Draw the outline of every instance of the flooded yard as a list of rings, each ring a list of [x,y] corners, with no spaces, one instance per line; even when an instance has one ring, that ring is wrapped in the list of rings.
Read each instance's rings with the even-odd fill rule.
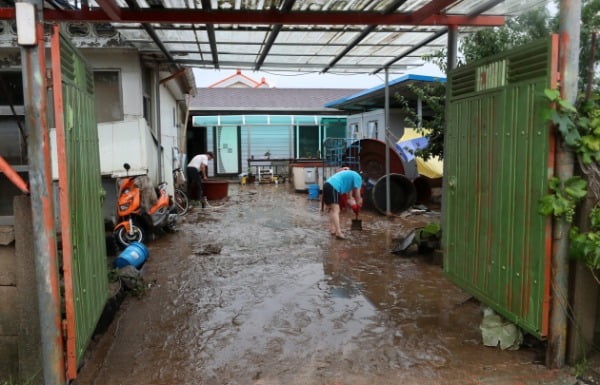
[[[417,255],[399,256],[390,252],[395,246],[394,236],[400,229],[437,220],[435,215],[388,219],[373,212],[361,213],[363,231],[350,231],[351,212],[342,213],[342,225],[348,236],[348,240],[337,240],[328,233],[326,213],[320,212],[320,202],[306,199],[308,195],[291,191],[287,185],[231,186],[228,199],[205,209],[196,209],[185,217],[178,233],[164,236],[149,245],[150,257],[143,270],[147,287],[139,298],[128,296],[108,330],[93,342],[77,381],[81,385],[125,384],[129,385],[216,384],[294,385],[321,384],[339,385],[412,384],[574,384],[572,378],[563,372],[546,370],[543,364],[543,347],[535,344],[527,345],[515,352],[482,346],[479,325],[481,321],[480,304],[444,278],[441,266],[427,257]]]

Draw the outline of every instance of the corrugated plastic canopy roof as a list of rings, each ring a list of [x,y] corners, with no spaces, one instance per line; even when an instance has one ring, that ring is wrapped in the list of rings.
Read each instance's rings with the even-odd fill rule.
[[[325,104],[325,108],[332,108],[340,110],[353,111],[369,111],[375,109],[383,109],[385,106],[385,85],[380,85],[331,101]],[[406,100],[416,102],[416,96],[410,87],[421,84],[442,83],[446,83],[446,79],[429,76],[408,74],[388,82],[388,87],[391,95],[402,95]],[[393,97],[388,100],[391,108],[400,108],[403,104]]]
[[[107,34],[111,32],[110,22],[120,36],[121,42],[135,47],[151,59],[165,62],[176,68],[187,66],[208,69],[221,69],[225,68],[272,71],[351,73],[376,73],[387,67],[391,73],[400,73],[423,63],[422,57],[446,47],[448,27],[459,26],[459,32],[470,32],[477,28],[502,24],[506,15],[515,15],[532,8],[542,6],[548,0],[257,0],[90,0],[88,8],[80,8],[81,1],[65,0],[45,0],[44,20],[75,23],[92,22]],[[0,19],[14,18],[13,0],[0,0]]]

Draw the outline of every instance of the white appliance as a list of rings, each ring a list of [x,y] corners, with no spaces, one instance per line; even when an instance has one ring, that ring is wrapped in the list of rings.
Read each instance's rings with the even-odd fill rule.
[[[307,191],[309,185],[314,184],[318,184],[321,190],[325,180],[334,173],[335,173],[336,167],[327,167],[311,165],[310,163],[305,165],[301,163],[292,164],[292,178],[295,191]]]

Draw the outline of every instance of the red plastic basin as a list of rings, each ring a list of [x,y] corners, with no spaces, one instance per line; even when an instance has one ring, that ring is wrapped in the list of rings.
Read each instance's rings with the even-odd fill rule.
[[[223,199],[227,197],[228,193],[228,187],[229,183],[226,181],[209,180],[207,181],[203,181],[202,185],[204,194],[208,200],[214,200]]]

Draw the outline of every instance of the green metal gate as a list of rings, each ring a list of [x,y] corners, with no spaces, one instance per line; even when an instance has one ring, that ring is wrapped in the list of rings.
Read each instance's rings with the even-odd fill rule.
[[[56,25],[52,38],[53,95],[58,152],[63,264],[65,292],[67,374],[71,379],[76,377],[78,367],[108,298],[107,262],[102,208],[103,190],[101,186],[101,178],[98,137],[95,110],[93,73],[88,68],[83,58],[65,37],[60,35]]]
[[[444,270],[452,281],[528,332],[540,338],[546,337],[548,332],[551,241],[551,224],[548,218],[538,213],[540,198],[548,192],[548,178],[553,175],[554,159],[554,139],[552,130],[542,115],[547,103],[543,95],[544,88],[555,88],[557,39],[552,37],[449,72],[447,122],[444,167],[444,216],[443,220]]]

